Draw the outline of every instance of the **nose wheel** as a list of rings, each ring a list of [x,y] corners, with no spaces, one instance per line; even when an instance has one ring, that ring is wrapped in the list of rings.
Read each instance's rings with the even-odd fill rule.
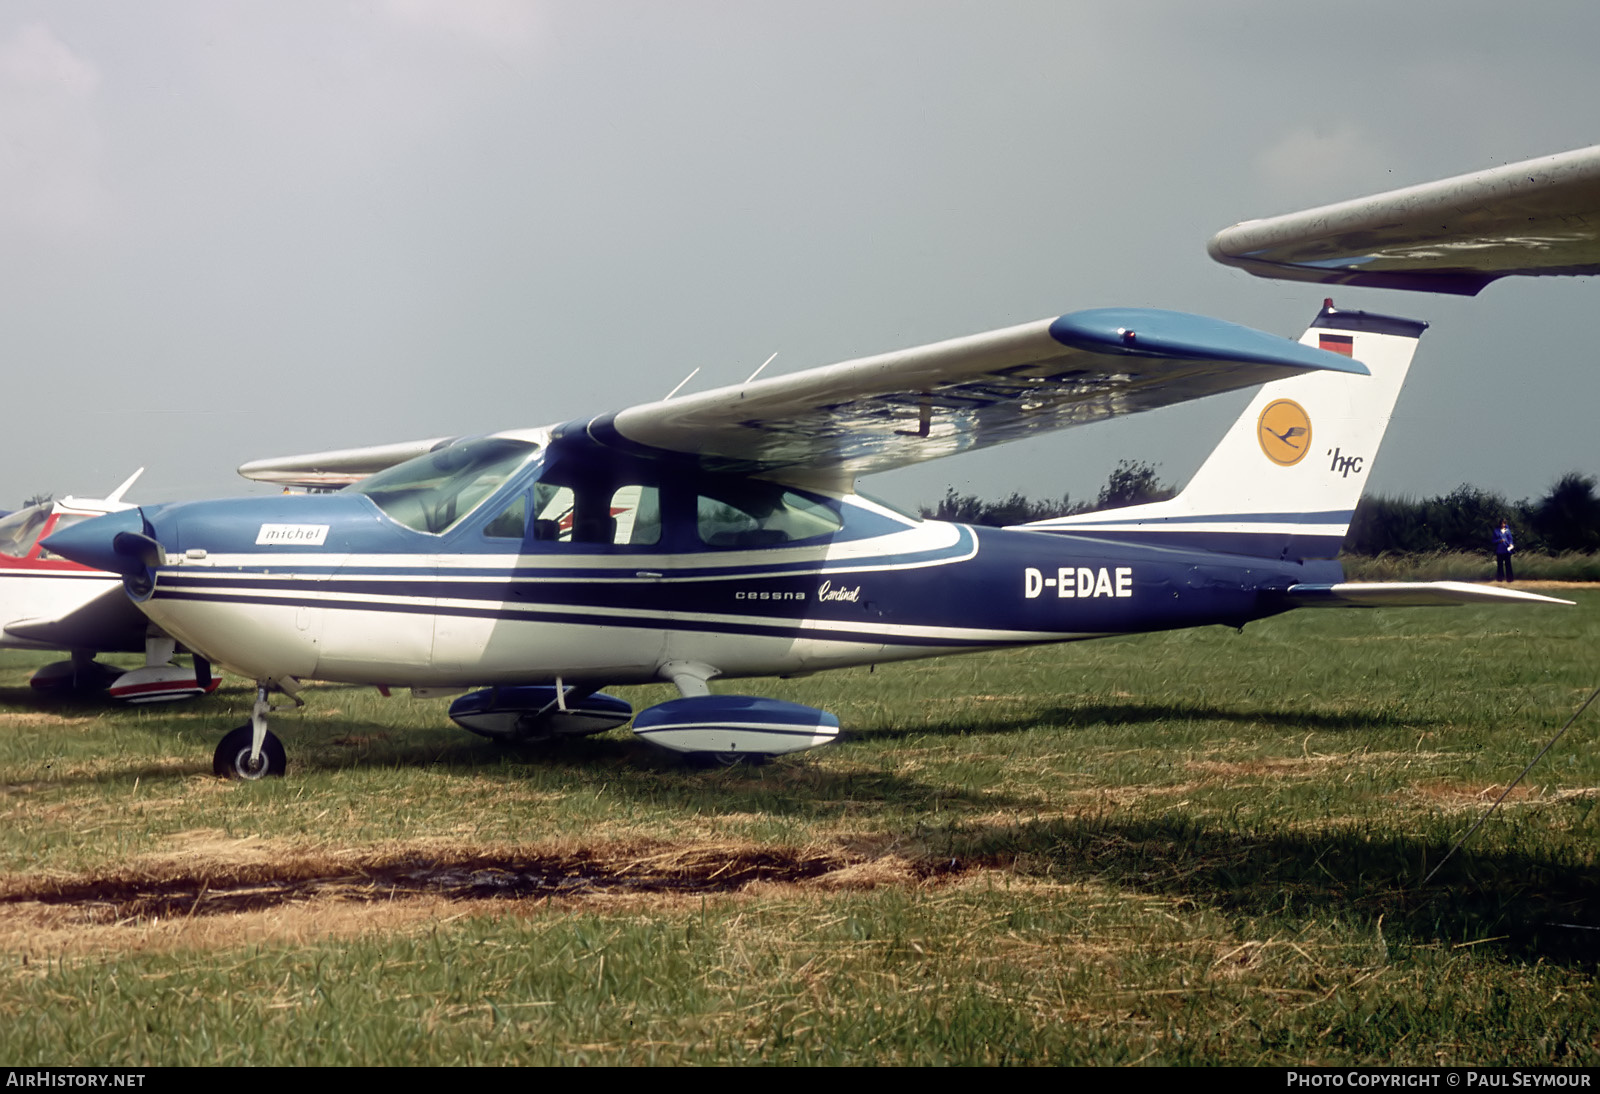
[[[259,754],[254,754],[252,725],[247,723],[226,734],[214,753],[213,768],[215,774],[222,777],[247,781],[253,781],[268,777],[282,777],[286,770],[286,752],[280,740],[269,731],[264,735]]]
[[[250,721],[226,734],[214,753],[213,768],[215,774],[222,777],[250,781],[283,776],[286,770],[286,752],[280,740],[267,729],[267,717],[271,710],[269,682],[260,682],[257,689],[257,696]]]

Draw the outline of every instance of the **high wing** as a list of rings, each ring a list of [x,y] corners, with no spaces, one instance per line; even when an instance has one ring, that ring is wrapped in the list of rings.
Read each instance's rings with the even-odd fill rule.
[[[1318,369],[1366,374],[1365,365],[1225,321],[1154,309],[1095,309],[973,336],[804,371],[797,374],[630,408],[589,422],[587,432],[601,443],[697,455],[707,468],[848,482],[851,478],[1121,415],[1139,412]]]
[[[1365,366],[1344,356],[1218,320],[1154,309],[1097,309],[635,407],[554,428],[552,444],[580,438],[633,453],[692,455],[707,469],[771,475],[820,485],[847,486],[853,477],[1103,419],[1181,402],[1318,369],[1366,376]],[[239,468],[246,477],[286,483],[329,486],[341,474],[368,473],[446,442],[424,442],[257,461]]]
[[[1474,295],[1496,278],[1512,275],[1579,275],[1600,273],[1600,145],[1299,212],[1239,223],[1216,234],[1207,246],[1213,258],[1261,277]]]

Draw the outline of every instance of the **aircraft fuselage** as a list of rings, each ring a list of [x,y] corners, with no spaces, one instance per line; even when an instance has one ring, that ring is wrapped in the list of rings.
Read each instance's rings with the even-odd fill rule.
[[[1107,539],[914,520],[859,496],[831,497],[769,483],[750,493],[748,478],[660,477],[643,485],[605,481],[605,517],[586,529],[582,495],[552,498],[537,482],[511,482],[442,534],[418,530],[392,520],[370,497],[350,493],[156,506],[114,519],[158,542],[166,553],[141,607],[162,628],[223,666],[257,680],[292,678],[421,687],[460,687],[554,682],[620,684],[660,680],[662,666],[676,661],[703,664],[725,677],[803,673],[857,664],[1218,623],[1236,626],[1286,609],[1277,593],[1300,581],[1338,579],[1337,564],[1269,560],[1123,543]]]

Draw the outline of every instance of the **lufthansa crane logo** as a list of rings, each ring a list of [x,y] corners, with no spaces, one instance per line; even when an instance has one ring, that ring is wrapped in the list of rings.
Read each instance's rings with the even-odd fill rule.
[[[1258,423],[1258,440],[1265,455],[1276,464],[1287,467],[1299,463],[1309,451],[1311,440],[1311,425],[1308,413],[1293,400],[1281,399],[1271,403],[1262,411]]]

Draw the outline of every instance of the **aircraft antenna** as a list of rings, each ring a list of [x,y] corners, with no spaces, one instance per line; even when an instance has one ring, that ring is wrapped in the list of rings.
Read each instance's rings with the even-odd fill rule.
[[[750,384],[774,359],[778,355],[776,351],[771,355],[746,379],[745,384]]]
[[[1600,687],[1596,687],[1555,735],[1523,770],[1506,788],[1500,796],[1468,831],[1456,843],[1422,881],[1422,885],[1426,886],[1450,858],[1486,821],[1527,774],[1560,739],[1577,719],[1600,694]]]
[[[696,367],[677,385],[664,397],[662,401],[668,401],[700,371],[700,367]]]

